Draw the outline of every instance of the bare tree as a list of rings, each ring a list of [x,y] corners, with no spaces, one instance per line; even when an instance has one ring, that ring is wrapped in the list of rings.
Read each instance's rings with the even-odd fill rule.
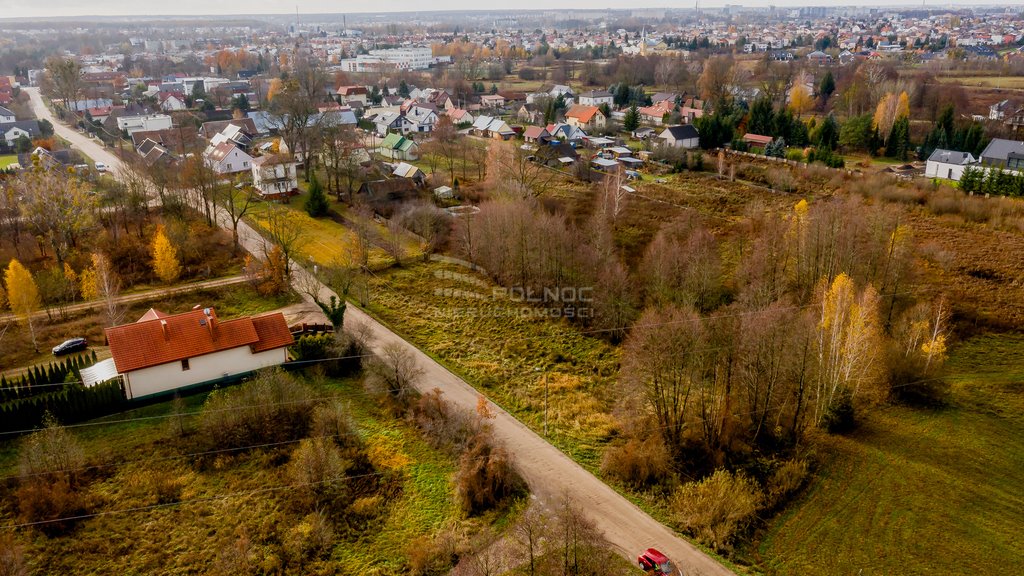
[[[80,64],[72,58],[63,58],[54,56],[47,60],[45,66],[48,81],[51,88],[49,96],[62,101],[66,110],[70,110],[71,102],[76,101],[82,89],[81,70]]]
[[[217,194],[218,201],[230,221],[232,228],[233,250],[236,254],[240,246],[239,242],[238,227],[240,222],[249,212],[254,205],[257,194],[255,189],[250,185],[244,183],[240,187],[222,186]]]
[[[289,209],[276,205],[269,205],[266,210],[263,228],[267,236],[263,243],[264,257],[269,259],[274,245],[280,250],[284,258],[285,275],[290,278],[292,270],[292,260],[308,239],[306,232],[292,215]]]
[[[77,247],[79,238],[95,225],[94,213],[96,202],[95,198],[80,180],[48,171],[34,171],[26,174],[12,182],[12,189],[15,195],[21,198],[21,216],[31,229],[41,236],[47,239],[59,264],[63,264],[70,250]]]

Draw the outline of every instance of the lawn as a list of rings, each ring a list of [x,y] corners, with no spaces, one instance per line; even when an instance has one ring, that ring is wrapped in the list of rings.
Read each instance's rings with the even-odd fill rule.
[[[48,538],[33,530],[20,530],[15,538],[27,547],[26,555],[36,573],[117,574],[187,574],[210,573],[220,556],[244,543],[258,573],[279,573],[281,541],[294,527],[297,519],[287,490],[262,491],[288,482],[283,470],[293,445],[218,457],[213,464],[201,466],[179,455],[190,450],[189,438],[176,438],[171,431],[173,420],[159,417],[173,413],[170,401],[112,417],[107,420],[143,417],[151,419],[128,423],[91,426],[73,430],[83,440],[89,462],[122,462],[115,467],[100,468],[88,491],[101,510],[124,510],[140,503],[147,489],[138,482],[157,467],[183,484],[180,504],[139,512],[118,512],[82,521],[69,537]],[[397,477],[397,489],[385,500],[373,504],[378,515],[349,534],[339,534],[328,556],[304,565],[303,574],[404,574],[411,542],[460,520],[451,479],[456,467],[454,459],[428,446],[410,425],[385,413],[353,380],[330,380],[314,385],[319,393],[344,397],[373,461],[379,457]],[[12,475],[17,443],[13,441],[0,445],[0,474]],[[186,398],[186,412],[199,411],[206,394]],[[0,524],[13,522],[12,511],[5,506],[0,507]],[[185,430],[194,428],[194,418],[186,417]]]
[[[4,169],[13,164],[16,164],[18,161],[18,157],[14,154],[9,155],[0,155],[0,169]]]
[[[1024,475],[1024,400],[1024,338],[1020,335],[988,335],[972,338],[955,348],[947,367],[953,400],[951,407],[933,411],[891,406],[868,418],[854,436],[826,438],[818,452],[824,459],[820,470],[804,496],[770,524],[755,553],[769,574],[979,574],[1008,574],[1024,572],[1024,493],[1020,492]]]

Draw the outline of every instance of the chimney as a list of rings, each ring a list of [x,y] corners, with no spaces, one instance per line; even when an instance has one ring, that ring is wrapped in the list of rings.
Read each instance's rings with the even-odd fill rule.
[[[216,316],[215,312],[213,308],[208,307],[203,309],[203,312],[207,320],[206,325],[211,336],[215,341],[216,337]]]
[[[168,328],[167,321],[162,319],[160,321],[161,328],[165,342],[169,340],[168,333]]]

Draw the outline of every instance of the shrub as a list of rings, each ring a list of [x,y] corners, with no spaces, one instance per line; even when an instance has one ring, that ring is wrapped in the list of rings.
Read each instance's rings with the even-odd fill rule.
[[[23,522],[37,522],[40,530],[51,537],[64,534],[72,529],[76,521],[71,519],[65,520],[57,520],[80,516],[88,512],[89,508],[86,498],[71,483],[67,478],[62,477],[49,481],[33,478],[23,481],[16,493],[20,517]]]
[[[294,495],[299,507],[306,510],[323,509],[340,514],[351,504],[352,494],[345,476],[352,466],[351,462],[343,457],[337,445],[329,438],[306,438],[301,441],[299,445],[293,452],[287,471],[290,482],[295,485]]]
[[[830,433],[839,434],[847,432],[856,427],[855,410],[852,398],[852,394],[848,391],[844,389],[826,410],[821,421],[821,427]]]
[[[787,151],[785,156],[787,160],[798,162],[804,162],[805,159],[803,151],[800,149],[792,149]]]
[[[199,418],[199,428],[201,435],[212,447],[225,448],[238,448],[297,439],[305,436],[308,430],[314,402],[314,395],[311,389],[281,370],[268,370],[260,373],[252,380],[232,389],[215,390],[207,398]]]
[[[367,372],[367,379],[366,384],[368,388],[387,399],[392,409],[399,413],[405,412],[418,395],[415,386],[423,372],[416,364],[415,357],[402,344],[393,343],[384,346],[378,355],[368,360],[366,368]]]
[[[472,516],[498,507],[520,491],[523,485],[522,481],[512,466],[507,453],[503,448],[494,446],[493,441],[488,434],[481,433],[476,436],[460,460],[459,469],[456,474],[456,488],[458,501],[463,511]]]
[[[788,169],[782,168],[771,169],[766,171],[766,180],[773,189],[785,192],[793,192],[796,188],[796,182],[793,176]]]
[[[601,468],[603,473],[616,478],[633,488],[640,489],[661,483],[670,477],[669,465],[671,460],[663,441],[659,435],[653,435],[643,440],[632,438],[623,445],[611,448],[606,451]]]
[[[168,504],[179,501],[185,482],[180,471],[172,468],[160,467],[162,468],[148,468],[134,471],[128,475],[127,484],[141,497],[134,503],[138,505]]]
[[[45,428],[26,437],[23,442],[19,456],[19,468],[22,476],[45,476],[44,480],[60,477],[72,483],[85,462],[84,451],[77,439],[50,417],[45,419]]]
[[[790,497],[802,487],[808,476],[809,468],[807,460],[797,458],[783,462],[774,472],[768,481],[766,489],[767,493],[767,503],[769,507],[775,507],[785,503]]]
[[[295,359],[303,361],[320,360],[333,357],[335,354],[335,340],[332,334],[319,334],[315,335],[304,335],[300,337],[292,347],[291,350]]]
[[[442,392],[436,388],[431,392],[422,396],[410,409],[410,417],[430,445],[435,448],[445,450],[453,454],[461,454],[467,450],[472,440],[479,432],[478,421],[468,411],[455,408],[442,398]]]
[[[753,520],[762,500],[762,494],[755,482],[741,474],[733,474],[724,470],[718,470],[710,476],[698,482],[687,483],[677,491],[672,501],[673,514],[682,527],[702,542],[719,550],[727,550],[736,536]]]
[[[0,535],[0,576],[28,576],[29,572],[23,548],[15,539],[12,533],[6,532]]]
[[[892,351],[888,363],[890,389],[893,399],[906,404],[915,406],[938,407],[946,405],[949,399],[950,387],[946,381],[925,370],[925,361],[921,356],[917,355],[908,356],[897,351]]]
[[[296,525],[289,530],[285,539],[285,545],[291,556],[296,558],[301,563],[310,559],[322,557],[331,550],[335,537],[334,530],[328,517],[323,512],[318,510],[307,515]]]
[[[312,437],[331,438],[340,448],[362,448],[362,442],[348,408],[337,400],[324,405],[317,406],[313,411],[311,428],[310,433]]]

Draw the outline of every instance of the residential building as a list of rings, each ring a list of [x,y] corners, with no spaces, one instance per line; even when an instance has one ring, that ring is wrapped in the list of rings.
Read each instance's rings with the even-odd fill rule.
[[[974,163],[975,159],[970,153],[940,149],[937,149],[927,158],[925,176],[932,178],[938,178],[959,181],[966,167]]]
[[[263,198],[284,198],[298,193],[297,162],[289,155],[277,154],[260,156],[251,160],[252,185]]]
[[[261,369],[280,365],[287,361],[287,349],[294,341],[283,315],[279,313],[221,321],[213,308],[205,308],[174,315],[170,315],[151,309],[135,323],[112,327],[105,330],[112,358],[106,362],[112,363],[114,369],[106,372],[121,375],[128,400],[152,397],[191,387],[210,385],[246,375]]]
[[[387,135],[381,143],[377,150],[378,153],[388,158],[406,161],[414,161],[419,158],[418,151],[418,145],[413,141],[395,133],[392,133]]]
[[[219,175],[228,175],[251,171],[252,157],[233,142],[229,140],[216,145],[204,152],[204,158],[207,166]]]
[[[499,94],[494,94],[492,95],[487,95],[481,96],[480,101],[483,108],[499,108],[505,105],[506,101],[505,97]]]
[[[999,168],[1011,170],[1024,170],[1024,142],[1010,140],[998,138],[993,138],[981,153],[980,162],[982,166],[990,168]]]
[[[481,137],[508,140],[515,135],[515,131],[505,122],[499,118],[487,116],[479,116],[474,122],[471,128],[471,133]]]
[[[146,131],[170,129],[173,125],[171,116],[163,114],[154,114],[152,115],[124,116],[117,118],[117,125],[119,130],[127,131],[129,135],[139,131]]]
[[[17,140],[23,136],[31,140],[41,135],[37,120],[25,120],[5,123],[0,123],[0,134],[8,146],[14,146]]]
[[[578,105],[599,107],[603,104],[607,104],[610,107],[614,105],[614,97],[610,92],[601,90],[602,91],[590,91],[579,94],[577,98]]]
[[[11,111],[4,107],[0,106],[0,123],[12,123],[17,120],[16,115]]]
[[[658,135],[659,140],[672,147],[690,149],[694,149],[699,147],[699,134],[695,126],[691,124],[687,124],[668,127]]]
[[[603,128],[606,124],[606,117],[597,106],[579,104],[571,107],[566,113],[566,123],[570,125],[581,129],[592,130]]]

